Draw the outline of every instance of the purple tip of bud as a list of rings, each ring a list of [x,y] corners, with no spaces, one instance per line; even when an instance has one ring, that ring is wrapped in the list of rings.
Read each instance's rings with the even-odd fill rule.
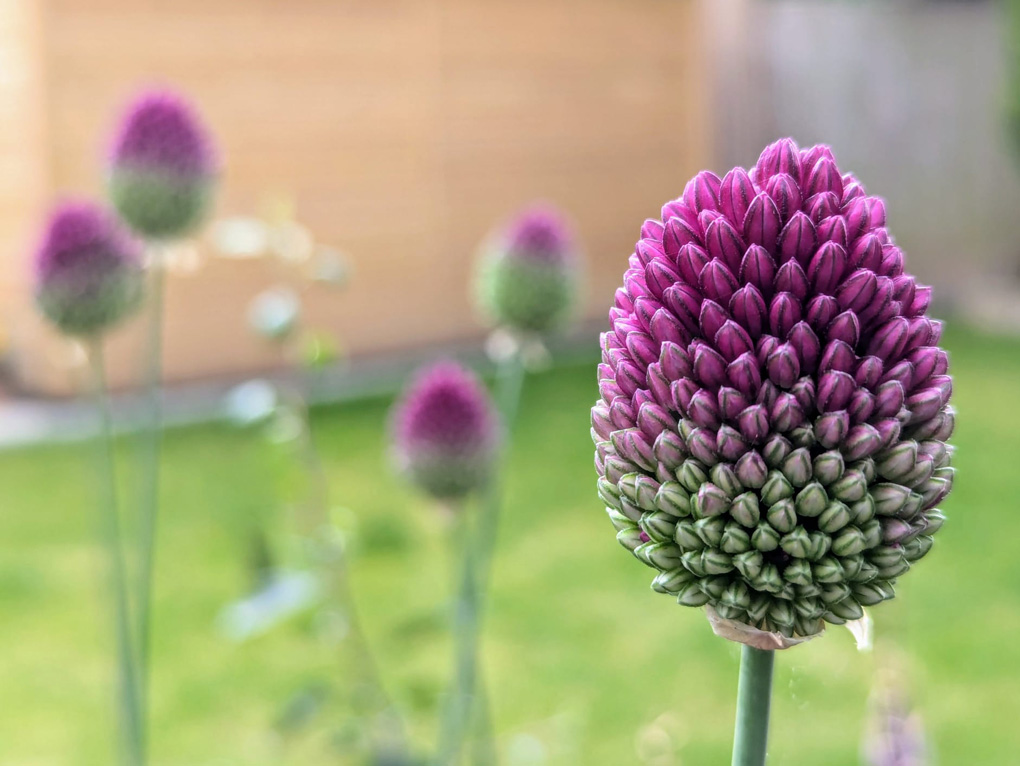
[[[700,213],[705,210],[715,211],[718,206],[721,181],[715,174],[709,171],[702,171],[691,180],[686,186],[683,197],[687,207]]]
[[[721,353],[724,359],[728,362],[734,361],[737,357],[754,349],[754,344],[747,332],[738,324],[732,320],[727,320],[716,334],[714,340],[715,346]]]
[[[829,157],[820,157],[811,169],[807,180],[805,192],[809,196],[826,192],[832,193],[837,197],[842,197],[843,189],[842,177],[833,159]]]
[[[855,383],[852,377],[846,372],[835,370],[831,370],[824,373],[819,380],[817,388],[817,407],[822,412],[833,412],[845,409],[848,404],[855,390]]]
[[[777,386],[783,389],[790,388],[796,381],[800,375],[800,361],[795,349],[790,343],[783,343],[768,357],[767,364],[769,379]]]
[[[751,444],[758,444],[769,434],[769,420],[766,406],[757,404],[746,408],[739,414],[737,420],[740,431],[744,438]]]
[[[772,300],[769,313],[769,324],[773,335],[778,338],[786,338],[793,326],[801,320],[801,304],[794,294],[787,292],[780,292]]]
[[[765,185],[769,179],[778,174],[786,174],[792,177],[791,180],[795,183],[799,182],[801,166],[799,149],[793,139],[783,138],[766,147],[761,154],[755,168],[759,184]]]
[[[802,201],[800,191],[794,179],[788,173],[778,173],[770,178],[766,186],[766,191],[775,203],[780,215],[780,219],[784,222],[788,221],[793,214],[799,210]]]
[[[756,395],[761,385],[761,374],[759,365],[754,354],[745,353],[729,364],[726,369],[726,377],[731,386],[746,397],[750,398]]]
[[[776,275],[775,288],[778,292],[787,292],[791,294],[800,302],[806,298],[809,288],[807,276],[799,263],[794,260],[789,260],[780,267]]]
[[[693,369],[694,375],[703,386],[714,389],[725,382],[726,378],[727,364],[721,355],[705,343],[697,343],[693,360]]]
[[[849,414],[844,411],[826,413],[818,418],[815,422],[815,436],[818,442],[826,449],[832,449],[840,445],[848,433],[850,426]]]
[[[728,305],[729,300],[738,287],[738,282],[733,274],[721,260],[716,259],[709,262],[701,272],[699,284],[704,295],[722,305]]]
[[[752,284],[746,284],[735,292],[730,301],[730,310],[734,318],[747,332],[752,339],[756,339],[760,337],[764,329],[768,308],[760,291]]]
[[[570,223],[562,212],[551,204],[539,203],[526,208],[516,215],[505,227],[503,237],[508,256],[548,263],[565,263],[573,260],[575,256],[575,240]],[[652,258],[661,247],[653,247],[644,254]]]
[[[798,210],[791,217],[780,233],[777,243],[780,263],[794,259],[802,265],[807,264],[818,242],[816,228],[807,215]]]
[[[115,168],[123,167],[157,171],[189,178],[207,178],[215,173],[218,161],[210,139],[196,111],[184,98],[170,91],[158,89],[144,92],[129,104],[115,134],[109,154],[110,165]]]
[[[392,436],[394,453],[401,468],[428,491],[439,497],[455,497],[479,488],[489,474],[500,440],[500,430],[496,414],[486,391],[474,375],[459,364],[449,361],[437,363],[418,372],[395,407],[392,417]]]

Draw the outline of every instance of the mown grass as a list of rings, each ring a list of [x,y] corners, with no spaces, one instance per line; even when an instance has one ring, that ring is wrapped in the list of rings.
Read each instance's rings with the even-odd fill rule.
[[[619,548],[595,495],[587,412],[596,394],[593,364],[559,368],[529,377],[509,465],[501,543],[495,570],[485,661],[502,750],[507,764],[716,764],[728,762],[738,649],[713,636],[702,614],[649,591],[650,573]],[[1020,424],[1020,342],[957,329],[947,336],[956,382],[958,480],[935,551],[902,581],[898,599],[875,610],[876,649],[862,654],[844,629],[778,657],[771,762],[785,766],[856,765],[868,695],[877,670],[893,664],[908,681],[943,764],[1013,763],[1020,751],[1020,515],[1015,498]],[[295,477],[284,456],[253,433],[211,424],[171,432],[166,439],[162,533],[157,572],[153,763],[168,766],[340,763],[330,748],[330,711],[291,737],[272,728],[282,706],[295,692],[323,678],[342,685],[336,646],[319,638],[314,619],[299,617],[248,643],[231,643],[215,627],[220,608],[247,590],[250,531],[262,521],[276,531],[295,527],[283,498],[294,497]],[[0,762],[23,765],[112,763],[112,657],[88,456],[81,445],[30,449],[0,456],[0,690]],[[423,749],[434,737],[435,706],[447,672],[449,651],[442,620],[450,583],[443,516],[389,476],[385,446],[386,400],[378,399],[318,410],[314,427],[336,505],[350,509],[359,522],[353,578],[368,631],[378,646],[388,683],[409,714]],[[274,537],[285,561],[287,535]],[[125,443],[123,467],[130,470],[130,444]]]

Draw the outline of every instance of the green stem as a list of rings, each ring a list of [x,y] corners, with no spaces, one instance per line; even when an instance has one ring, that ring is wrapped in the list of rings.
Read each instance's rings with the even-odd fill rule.
[[[480,636],[497,537],[502,499],[502,469],[509,451],[510,438],[519,406],[525,370],[521,356],[517,353],[501,363],[497,371],[495,401],[505,435],[503,450],[496,470],[483,491],[482,504],[474,535],[466,524],[462,546],[463,570],[454,623],[456,668],[455,691],[451,698],[440,739],[440,766],[451,766],[459,762],[468,725],[476,727],[472,759],[477,766],[489,766],[497,761],[490,709],[479,664]]]
[[[744,645],[742,649],[739,680],[732,766],[764,766],[766,758],[774,658],[774,651],[757,649]]]
[[[141,744],[143,759],[147,748],[148,692],[150,672],[151,610],[159,500],[159,481],[162,432],[162,359],[164,315],[165,269],[161,252],[154,246],[154,256],[152,262],[146,352],[145,388],[148,401],[147,413],[148,417],[143,433],[141,473],[141,511],[139,537],[139,566],[136,595],[138,613],[139,699],[141,707]]]
[[[99,459],[98,471],[102,490],[103,536],[109,559],[111,586],[114,605],[114,625],[117,645],[122,759],[127,766],[139,766],[143,765],[141,714],[132,641],[127,588],[127,578],[118,508],[112,418],[106,386],[102,342],[96,338],[89,349],[95,401],[100,418],[100,445],[96,452]]]

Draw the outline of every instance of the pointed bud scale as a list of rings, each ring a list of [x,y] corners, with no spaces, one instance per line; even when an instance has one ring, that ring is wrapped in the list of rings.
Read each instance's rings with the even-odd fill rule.
[[[671,392],[674,402],[676,411],[682,413],[687,412],[689,408],[694,395],[700,389],[697,383],[691,378],[683,378],[671,384]]]
[[[719,192],[720,210],[729,220],[735,223],[743,223],[751,201],[755,195],[754,187],[747,173],[741,168],[733,168],[722,180]]]
[[[771,303],[769,311],[769,326],[773,335],[778,338],[786,338],[791,329],[802,318],[800,301],[789,292],[781,292],[776,294]]]
[[[643,239],[638,242],[635,247],[635,254],[639,263],[643,267],[659,260],[665,260],[665,251],[661,243],[661,237],[654,239]]]
[[[724,459],[732,461],[737,459],[750,449],[750,445],[740,432],[728,425],[724,424],[719,427],[717,434],[717,450],[720,456]]]
[[[812,463],[810,451],[804,448],[797,448],[786,457],[781,467],[781,471],[795,488],[805,487],[812,475]]]
[[[820,219],[816,228],[817,238],[817,244],[832,243],[837,245],[845,250],[847,247],[847,232],[845,220],[842,216],[834,215]]]
[[[800,303],[806,298],[809,288],[808,278],[800,264],[792,259],[783,264],[777,272],[774,285],[777,292],[781,293],[786,292],[792,294]]]
[[[765,191],[754,197],[749,206],[743,222],[743,237],[750,244],[758,245],[770,252],[775,250],[782,222],[780,212],[774,201]]]
[[[836,296],[838,303],[843,310],[851,310],[858,313],[869,306],[874,298],[878,287],[877,277],[874,273],[866,270],[859,269],[850,274],[837,289]]]
[[[849,262],[850,267],[854,269],[864,269],[877,272],[881,269],[883,253],[883,247],[878,237],[873,234],[867,234],[857,240],[850,253]]]
[[[828,239],[821,225],[826,219],[837,216],[840,212],[840,201],[833,193],[823,192],[814,195],[808,198],[804,206],[804,211],[818,227],[819,242]]]
[[[654,471],[655,462],[651,447],[645,435],[637,428],[630,428],[625,430],[615,431],[611,436],[611,441],[618,455],[624,459],[648,471]]]
[[[826,157],[821,157],[808,174],[805,191],[808,196],[824,192],[831,192],[837,197],[842,197],[843,189],[842,178],[834,161]]]
[[[719,205],[718,195],[720,191],[721,181],[715,174],[708,171],[702,171],[689,182],[685,188],[683,198],[688,207],[699,212],[706,210],[715,210]]]
[[[800,179],[800,159],[799,150],[795,142],[788,138],[783,138],[766,147],[761,154],[755,167],[759,183],[763,185],[771,178],[777,174],[786,174],[791,176],[791,181],[796,184]]]
[[[788,433],[805,422],[805,415],[798,400],[791,393],[783,392],[777,396],[769,412],[769,418],[775,430],[781,433]]]
[[[674,315],[664,308],[660,308],[653,315],[648,324],[648,330],[653,340],[660,346],[667,342],[684,345],[689,339],[687,332]]]
[[[678,271],[665,259],[652,260],[644,269],[645,283],[653,296],[657,299],[661,299],[663,291],[678,281],[679,277]]]
[[[816,295],[808,301],[806,311],[806,319],[819,336],[823,335],[839,311],[838,304],[833,296],[821,295]]]
[[[800,190],[792,177],[785,173],[778,173],[769,179],[766,185],[766,192],[776,204],[782,222],[786,222],[800,208],[802,201]]]
[[[831,242],[825,242],[818,249],[811,260],[808,269],[808,278],[815,293],[832,294],[840,283],[847,266],[847,257],[845,249],[837,243]]]
[[[821,349],[818,338],[808,323],[801,321],[794,325],[788,336],[790,345],[795,349],[800,363],[801,372],[812,373],[817,366]]]
[[[738,273],[746,248],[743,240],[728,220],[723,217],[715,219],[707,228],[705,235],[706,250],[710,257],[722,261],[733,274]]]
[[[686,244],[680,249],[676,259],[677,266],[680,276],[687,285],[697,285],[702,271],[711,259],[705,249],[695,244]]]
[[[705,343],[698,343],[695,348],[693,358],[693,375],[705,388],[715,389],[726,381],[727,363],[719,353]]]
[[[662,241],[665,254],[671,258],[676,258],[682,247],[689,244],[703,245],[703,241],[699,232],[688,222],[678,217],[671,217],[666,222]]]
[[[738,289],[739,285],[736,278],[721,260],[716,259],[709,262],[702,271],[699,280],[699,288],[704,296],[713,300],[722,305],[727,305],[734,292]]]
[[[777,386],[782,389],[791,387],[796,381],[800,374],[800,364],[798,355],[792,345],[788,343],[783,343],[768,357],[767,364],[769,379]]]
[[[718,448],[716,434],[708,429],[696,428],[691,434],[687,440],[687,446],[692,456],[705,465],[714,465],[718,460]]]
[[[773,285],[777,269],[775,261],[766,249],[757,245],[751,245],[744,254],[741,264],[739,273],[740,281],[744,283],[754,285],[766,299],[770,298],[773,292]]]
[[[824,486],[829,486],[838,480],[842,475],[844,471],[844,460],[842,455],[839,451],[833,450],[815,456],[813,462],[813,476]]]
[[[663,372],[669,380],[673,381],[690,377],[693,371],[689,355],[686,350],[674,343],[663,343],[659,360]]]
[[[803,266],[808,263],[818,241],[816,229],[810,218],[804,213],[798,210],[792,214],[780,233],[777,241],[778,259],[781,264],[793,259]]]
[[[769,432],[769,419],[766,407],[760,403],[746,408],[737,416],[737,421],[740,432],[747,444],[759,444]],[[791,423],[795,421],[795,416],[791,414],[789,418]]]
[[[728,421],[735,421],[743,410],[747,408],[750,402],[746,396],[734,388],[723,386],[717,391],[717,399],[720,415]]]
[[[748,352],[738,357],[726,367],[726,379],[731,386],[746,397],[751,398],[757,395],[761,384],[759,367],[754,355]]]
[[[837,371],[846,374],[853,372],[857,365],[857,358],[850,345],[841,340],[831,340],[826,346],[819,365],[819,371],[823,376],[831,371]],[[855,387],[857,382],[851,379]]]
[[[734,318],[748,333],[751,338],[755,340],[760,337],[765,326],[767,314],[767,306],[761,293],[753,284],[746,284],[734,293],[730,301],[730,310]]]
[[[825,449],[832,449],[841,445],[849,430],[850,424],[849,414],[845,411],[836,411],[823,414],[815,421],[814,430],[815,436],[819,444]]]
[[[715,335],[714,340],[715,347],[719,350],[727,363],[731,362],[741,355],[753,351],[754,345],[748,333],[738,324],[728,319]]]
[[[831,370],[822,374],[819,380],[817,388],[817,395],[818,409],[824,413],[834,412],[845,409],[856,388],[853,379],[848,373],[836,370]]]
[[[701,330],[701,334],[706,338],[713,339],[725,323],[730,320],[728,313],[719,304],[712,300],[708,299],[703,301],[699,318],[699,323]]]
[[[875,396],[865,389],[858,388],[854,393],[847,408],[852,424],[859,424],[867,422],[875,412],[876,406],[876,400]]]
[[[686,457],[686,449],[678,433],[665,429],[656,439],[653,445],[653,455],[658,463],[665,466],[670,471],[675,471]]]
[[[706,389],[700,389],[692,396],[683,413],[689,419],[698,427],[716,430],[720,422],[716,396]]]
[[[751,540],[752,544],[756,550],[762,553],[767,553],[775,550],[779,547],[780,537],[779,533],[764,521],[757,526],[752,534]],[[762,574],[765,574],[765,567],[763,567]],[[781,584],[775,587],[781,587]]]

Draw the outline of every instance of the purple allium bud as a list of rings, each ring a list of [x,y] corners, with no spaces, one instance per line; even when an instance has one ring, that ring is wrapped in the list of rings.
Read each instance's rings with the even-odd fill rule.
[[[498,420],[488,394],[472,372],[453,362],[440,362],[418,372],[395,407],[392,416],[392,448],[398,468],[422,489],[438,499],[449,500],[460,498],[482,487],[491,475],[500,441]]]
[[[569,315],[578,286],[579,258],[574,234],[564,214],[549,205],[536,205],[522,211],[500,232],[493,236],[482,252],[478,280],[478,302],[485,314],[498,324],[521,332],[546,332],[560,325]],[[627,295],[631,302],[653,299],[657,302],[662,299],[663,288],[676,281],[678,265],[665,257],[661,232],[656,241],[640,240],[632,260],[636,265],[630,281],[641,288]],[[677,335],[679,324],[675,318],[655,320],[656,311],[650,307],[645,327],[653,335]],[[661,231],[653,226],[652,232]]]
[[[767,148],[751,172],[736,167],[722,178],[703,172],[685,187],[684,195],[662,206],[662,221],[645,222],[612,311],[598,372],[601,397],[591,414],[601,488],[615,526],[633,524],[620,539],[629,546],[643,530],[654,529],[656,544],[668,544],[669,523],[681,555],[637,557],[665,573],[656,581],[680,584],[671,591],[685,605],[711,604],[722,617],[789,635],[816,633],[823,622],[840,623],[860,616],[862,608],[893,597],[895,580],[928,551],[944,517],[937,507],[952,485],[951,450],[945,443],[954,426],[947,356],[937,345],[942,326],[925,316],[931,292],[903,271],[903,255],[886,228],[885,206],[849,174],[842,174],[828,146],[800,150],[786,138]],[[692,498],[689,504],[626,496],[614,483],[643,480],[667,489],[662,496]]]
[[[36,302],[48,320],[63,332],[74,336],[88,336],[104,331],[128,315],[140,305],[144,282],[140,245],[124,230],[112,214],[92,202],[69,202],[61,205],[51,214],[34,257],[34,287]]]
[[[196,112],[182,97],[168,91],[154,90],[143,93],[130,103],[116,131],[108,157],[108,181],[110,197],[119,214],[132,229],[145,238],[159,240],[180,237],[188,234],[202,221],[210,205],[217,169],[217,160],[210,140]]]

